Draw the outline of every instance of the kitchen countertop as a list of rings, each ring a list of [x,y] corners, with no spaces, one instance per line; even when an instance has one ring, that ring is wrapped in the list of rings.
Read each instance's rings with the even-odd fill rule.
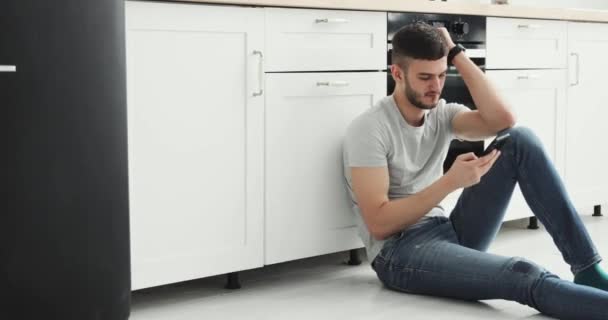
[[[595,22],[608,22],[608,10],[552,8],[533,7],[509,5],[477,4],[420,0],[181,0],[178,2],[194,2],[214,4],[274,7],[318,8],[323,9],[340,9],[382,11],[419,12],[432,13],[467,14],[473,15],[546,19]]]

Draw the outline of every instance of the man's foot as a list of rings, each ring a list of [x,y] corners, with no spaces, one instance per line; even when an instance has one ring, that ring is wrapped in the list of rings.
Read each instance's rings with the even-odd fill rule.
[[[575,275],[574,282],[575,283],[592,287],[607,291],[608,291],[608,273],[602,269],[598,262],[590,267],[581,271]]]

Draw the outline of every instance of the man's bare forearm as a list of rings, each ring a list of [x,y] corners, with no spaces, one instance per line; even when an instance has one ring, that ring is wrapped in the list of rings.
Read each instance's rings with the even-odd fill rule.
[[[481,70],[466,55],[461,53],[454,57],[453,62],[461,75],[466,85],[469,90],[477,108],[484,121],[490,126],[497,131],[512,126],[515,122],[515,117],[509,106],[500,96],[492,84]]]
[[[375,213],[376,216],[373,225],[373,236],[378,239],[384,239],[401,230],[408,227],[416,222],[446,197],[448,194],[457,189],[453,183],[444,175],[428,187],[417,193],[408,197],[385,202]]]

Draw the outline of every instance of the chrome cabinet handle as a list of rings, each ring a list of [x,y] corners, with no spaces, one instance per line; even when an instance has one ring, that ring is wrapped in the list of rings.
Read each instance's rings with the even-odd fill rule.
[[[570,84],[570,86],[575,86],[579,84],[580,68],[580,63],[579,65],[580,59],[579,54],[577,53],[571,53],[570,56],[575,56],[576,58],[575,69],[576,67],[576,82]]]
[[[527,74],[525,75],[518,75],[517,78],[518,80],[522,80],[539,79],[540,77],[540,76],[536,74]]]
[[[317,18],[319,19],[315,19],[315,23],[319,24],[320,23],[348,23],[349,21],[348,19],[340,18]]]
[[[536,24],[518,24],[517,27],[519,29],[539,29],[540,27],[540,25]]]
[[[0,72],[16,72],[16,66],[14,65],[0,65]]]
[[[263,87],[263,54],[262,52],[258,50],[254,50],[253,53],[255,55],[259,55],[258,74],[258,86],[259,90],[253,93],[254,98],[255,97],[260,96],[262,95],[264,90]]]
[[[349,82],[345,81],[318,81],[316,84],[317,87],[325,86],[338,87],[342,87],[349,86],[350,84]]]

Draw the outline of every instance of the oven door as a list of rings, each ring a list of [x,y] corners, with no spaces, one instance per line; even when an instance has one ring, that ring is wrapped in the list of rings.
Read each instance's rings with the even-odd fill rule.
[[[454,66],[450,66],[447,74],[444,86],[442,93],[442,97],[445,101],[449,103],[454,102],[458,103],[463,104],[472,109],[476,109],[474,102],[467,87],[466,86],[464,80]]]
[[[462,104],[474,110],[476,109],[476,107],[472,97],[461,76],[454,66],[449,66],[444,88],[442,93],[442,97],[447,103],[454,102]],[[443,165],[444,167],[444,172],[449,169],[457,156],[464,153],[473,152],[478,156],[482,153],[484,146],[484,141],[461,141],[456,139],[451,142],[449,150]]]

